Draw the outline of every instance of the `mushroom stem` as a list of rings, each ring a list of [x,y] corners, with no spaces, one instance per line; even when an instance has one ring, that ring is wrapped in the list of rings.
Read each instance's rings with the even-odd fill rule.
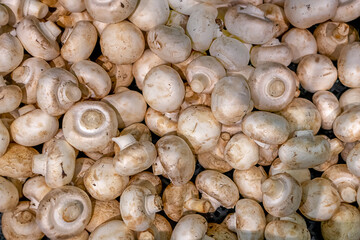
[[[48,11],[48,6],[40,1],[34,0],[25,0],[24,9],[24,14],[26,15],[30,15],[34,16],[39,19],[41,19],[45,17],[47,15]]]
[[[57,36],[61,33],[61,31],[57,26],[56,24],[50,21],[45,21],[47,22],[39,22],[40,29],[41,29],[46,36],[52,40],[56,40]]]
[[[81,99],[82,93],[80,89],[73,83],[71,82],[69,82],[59,88],[59,91],[63,94],[61,94],[64,102],[69,103],[76,102]]]
[[[21,116],[25,115],[25,114],[30,112],[36,109],[34,105],[26,105],[18,109],[18,113],[20,117]]]
[[[200,74],[195,74],[193,77],[193,79],[190,84],[192,90],[197,93],[201,93],[209,84],[209,80],[207,76],[203,74],[199,73]]]
[[[338,191],[342,199],[346,202],[351,203],[356,201],[356,196],[357,194],[355,186],[354,187],[351,183],[345,182],[341,182],[343,183],[339,183],[337,186]]]
[[[263,182],[261,189],[262,189],[263,194],[276,198],[276,196],[279,196],[284,190],[284,185],[282,181],[277,179],[273,179],[269,178]]]
[[[348,25],[345,23],[340,23],[335,29],[332,34],[333,39],[337,42],[342,42],[347,39],[349,32],[349,25]]]
[[[157,157],[153,165],[153,174],[156,175],[162,175],[167,172],[165,170],[163,167],[159,157]]]
[[[141,240],[155,240],[155,238],[154,234],[147,230],[148,231],[146,231],[139,233],[138,238],[136,239]]]
[[[226,225],[230,231],[236,232],[236,214],[232,213],[227,219],[226,221]]]
[[[122,150],[136,143],[137,142],[135,138],[130,134],[125,135],[114,138],[111,139],[119,146],[120,150]]]
[[[45,154],[38,154],[33,157],[32,168],[32,172],[36,174],[39,174],[44,176],[46,174],[47,160],[48,156]]]
[[[12,72],[11,76],[14,81],[18,83],[22,83],[25,84],[30,74],[30,68],[27,66],[21,66],[17,68]]]
[[[219,207],[221,206],[221,203],[214,198],[203,192],[202,195],[202,199],[204,199],[210,202],[212,206],[212,209],[208,210],[210,211],[214,211]]]
[[[195,211],[201,213],[205,213],[209,212],[209,211],[211,207],[211,203],[209,201],[202,199],[192,198],[185,201],[184,206],[186,209]]]
[[[81,214],[83,209],[81,208],[83,207],[81,203],[78,201],[72,201],[74,202],[70,202],[63,207],[62,212],[62,217],[65,222],[72,222],[76,220]]]
[[[145,208],[148,215],[150,215],[158,212],[162,210],[162,200],[160,196],[158,195],[149,195],[145,196]]]

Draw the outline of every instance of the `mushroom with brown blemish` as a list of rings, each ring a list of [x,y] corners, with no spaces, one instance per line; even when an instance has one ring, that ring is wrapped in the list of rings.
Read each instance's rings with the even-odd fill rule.
[[[94,231],[98,226],[110,220],[117,219],[121,219],[119,206],[119,202],[115,199],[113,200],[107,201],[103,201],[97,200],[93,201],[93,212],[90,221],[86,227],[86,230],[90,232],[90,233]]]
[[[283,6],[278,5],[277,6],[276,1],[269,2],[265,0],[266,1],[259,1],[262,3],[257,7],[264,12],[265,17],[276,23],[278,28],[276,33],[273,37],[278,37],[280,36],[289,29],[290,24],[286,16],[284,11]]]
[[[6,83],[3,77],[4,76],[0,76],[0,113],[5,113],[13,111],[18,108],[21,102],[23,95],[21,90],[19,86],[15,85],[6,85]]]
[[[337,63],[339,79],[342,84],[348,87],[353,88],[360,87],[359,81],[358,81],[360,74],[359,70],[358,69],[360,65],[359,63],[360,55],[360,42],[356,41],[357,42],[350,43],[343,47],[343,48],[340,53]]]

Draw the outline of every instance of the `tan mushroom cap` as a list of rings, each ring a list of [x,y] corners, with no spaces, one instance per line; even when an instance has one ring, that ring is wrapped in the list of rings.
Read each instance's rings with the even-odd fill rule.
[[[101,201],[97,200],[93,201],[93,212],[90,221],[86,227],[86,230],[90,232],[90,233],[94,231],[98,226],[110,220],[117,218],[121,219],[119,205],[119,201],[115,200],[105,201]]]
[[[206,220],[203,216],[196,214],[190,214],[181,218],[179,222],[176,225],[171,236],[171,240],[188,240],[203,239],[207,239],[206,237],[206,233],[208,225],[207,221]]]
[[[36,211],[40,202],[43,198],[52,188],[51,188],[46,184],[44,176],[36,176],[27,180],[23,186],[23,187],[22,191],[24,196],[32,202],[30,202],[30,206],[29,208]]]
[[[5,178],[1,177],[0,178],[0,212],[5,212],[13,210],[17,205],[19,201],[19,193],[15,185]]]
[[[299,184],[311,179],[311,176],[310,171],[308,168],[300,169],[293,169],[281,161],[280,158],[278,158],[273,161],[269,170],[269,175],[271,176],[275,175],[279,173],[287,173],[292,176],[295,180],[297,180]]]
[[[214,239],[215,240],[236,240],[238,239],[236,234],[231,231],[225,226],[222,224],[212,223],[208,223],[208,229],[206,235]]]
[[[348,87],[353,88],[360,87],[359,81],[358,81],[360,74],[358,70],[357,69],[360,65],[359,61],[360,57],[360,42],[357,41],[349,44],[344,47],[341,51],[337,64],[338,68],[339,79],[342,84]]]
[[[169,113],[165,113],[165,114],[155,110],[153,108],[149,107],[148,108],[145,115],[145,122],[147,126],[153,133],[161,137],[165,135],[171,134],[175,134],[178,126],[177,119],[178,112]]]
[[[13,111],[17,108],[18,108],[21,102],[23,95],[20,87],[16,85],[6,85],[5,81],[1,75],[0,80],[0,114],[9,112]]]
[[[90,234],[89,239],[89,240],[106,239],[115,238],[127,240],[135,240],[135,233],[127,227],[125,223],[123,221],[119,220],[112,220],[104,223],[99,226]]]
[[[303,226],[299,224],[286,220],[274,220],[267,224],[265,230],[264,235],[267,240],[278,240],[293,239],[310,240],[311,236],[309,231],[306,226]]]
[[[203,199],[205,199],[211,202],[214,211],[220,206],[222,206],[229,209],[234,207],[239,198],[239,191],[236,185],[230,178],[223,174],[219,172],[212,170],[204,170],[197,175],[195,182],[197,188],[202,195]]]
[[[321,127],[326,130],[328,130],[332,129],[333,125],[333,123],[338,115],[340,115],[341,111],[341,101],[339,104],[339,101],[334,94],[328,91],[318,91],[313,95],[312,100],[313,102],[319,111],[319,112],[321,116]]]
[[[360,106],[355,106],[352,108],[348,109],[348,110],[341,113],[335,120],[333,124],[333,131],[336,137],[342,141],[346,143],[350,142],[354,142],[358,140],[360,140]]]
[[[341,95],[339,101],[338,99],[341,109],[344,111],[346,111],[353,107],[360,105],[360,88],[351,88],[349,89],[348,89]]]
[[[5,75],[12,71],[17,67],[19,66],[23,59],[24,54],[24,50],[22,45],[18,38],[13,36],[9,33],[4,33],[0,35],[0,51],[1,49],[0,73],[1,75]]]

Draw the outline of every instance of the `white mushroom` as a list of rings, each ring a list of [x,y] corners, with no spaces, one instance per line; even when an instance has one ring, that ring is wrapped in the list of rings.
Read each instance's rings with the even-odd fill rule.
[[[135,240],[135,233],[127,227],[125,223],[123,221],[119,220],[112,220],[104,223],[99,226],[90,234],[89,239],[89,240],[93,240],[111,238],[115,238],[127,240]]]
[[[11,211],[18,205],[19,199],[19,193],[17,189],[14,184],[5,178],[1,177],[0,178],[0,212],[6,212]]]
[[[40,202],[43,198],[52,188],[47,185],[44,176],[35,176],[35,177],[28,179],[23,186],[23,193],[25,197],[31,201],[30,203],[30,207],[29,208],[35,211],[36,211],[38,207]]]
[[[181,218],[179,222],[176,225],[171,236],[171,240],[186,240],[209,239],[213,239],[206,236],[206,235],[208,224],[206,220],[203,216],[196,214],[190,214]]]
[[[357,69],[360,65],[359,61],[360,57],[360,42],[354,42],[347,45],[341,50],[340,55],[337,62],[339,78],[340,82],[344,85],[351,88],[360,87],[359,81],[358,81],[360,74],[360,73]]]
[[[23,46],[17,37],[12,36],[10,33],[4,33],[0,35],[0,53],[1,51],[0,58],[0,73],[1,75],[5,75],[11,72],[17,67],[19,66],[23,59],[24,54],[24,50]]]

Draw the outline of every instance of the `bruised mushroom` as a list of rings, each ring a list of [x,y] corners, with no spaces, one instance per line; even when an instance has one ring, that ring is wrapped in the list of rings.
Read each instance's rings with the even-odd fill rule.
[[[262,3],[257,7],[264,12],[265,17],[277,24],[278,28],[278,29],[274,37],[278,37],[288,30],[290,24],[285,15],[284,11],[283,6],[276,5],[276,0],[269,3],[265,0],[263,5],[262,2],[264,1],[259,1]]]

